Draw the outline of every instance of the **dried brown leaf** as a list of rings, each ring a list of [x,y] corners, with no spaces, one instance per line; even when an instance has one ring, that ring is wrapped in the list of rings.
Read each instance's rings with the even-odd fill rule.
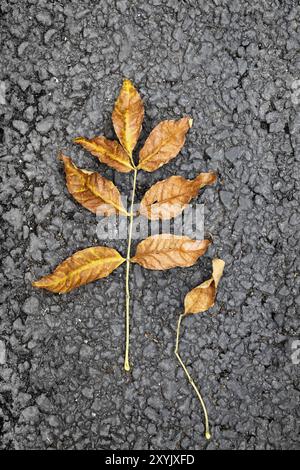
[[[193,289],[186,295],[184,304],[185,306],[185,314],[193,314],[203,312],[209,309],[214,305],[217,289],[217,287],[222,276],[225,264],[223,260],[215,258],[212,263],[213,272],[212,273],[212,277]]]
[[[152,130],[139,154],[139,163],[138,168],[150,172],[154,171],[172,159],[177,156],[184,144],[187,131],[189,130],[192,125],[192,119],[185,117],[179,120],[167,120],[160,123]]]
[[[179,236],[168,234],[160,234],[149,237],[138,244],[135,255],[131,260],[132,261],[148,269],[159,270],[164,270],[176,267],[188,267],[193,265],[199,257],[203,255],[206,251],[211,242],[208,240],[193,240],[186,236]]]
[[[112,116],[113,125],[120,142],[130,157],[141,132],[144,115],[144,109],[143,102],[138,92],[130,80],[125,79],[122,86],[120,93],[116,101]]]
[[[128,214],[122,203],[120,194],[116,186],[109,180],[105,178],[98,173],[77,168],[70,158],[62,154],[61,153],[60,157],[64,163],[67,187],[71,195],[83,206],[95,214],[108,216],[113,214],[120,213],[127,216]]]
[[[43,277],[31,284],[35,287],[45,289],[55,293],[66,293],[80,286],[108,276],[114,270],[126,260],[114,249],[101,246],[87,248],[77,252],[68,258],[59,265],[52,274]]]
[[[194,180],[188,180],[180,176],[174,176],[154,184],[145,194],[141,202],[139,213],[152,220],[163,219],[169,219],[175,217],[183,211],[192,198],[196,196],[200,189],[207,185],[215,184],[216,178],[216,173],[200,173]]]
[[[121,145],[116,141],[112,141],[102,136],[98,136],[90,139],[83,137],[74,138],[74,142],[79,144],[100,160],[100,162],[104,163],[113,168],[121,172],[126,173],[130,172],[133,168],[129,155],[125,151]]]

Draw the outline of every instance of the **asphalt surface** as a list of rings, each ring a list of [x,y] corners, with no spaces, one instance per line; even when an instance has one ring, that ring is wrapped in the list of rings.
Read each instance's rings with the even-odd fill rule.
[[[299,5],[293,1],[134,1],[91,1],[2,0],[0,7],[0,83],[1,251],[0,388],[0,448],[10,449],[299,449],[299,369],[297,347],[299,336],[299,178],[300,82]],[[124,344],[124,265],[104,280],[62,296],[32,289],[31,281],[49,272],[61,261],[79,249],[98,244],[95,216],[74,202],[65,187],[62,165],[55,157],[61,148],[80,166],[95,170],[112,179],[126,195],[130,193],[130,176],[113,172],[71,142],[75,136],[103,134],[113,137],[110,113],[124,77],[132,78],[144,99],[146,115],[141,143],[159,120],[191,115],[195,121],[180,157],[153,174],[139,173],[137,198],[153,183],[176,173],[189,178],[204,170],[219,171],[218,185],[206,189],[196,201],[205,203],[205,230],[211,234],[215,244],[193,268],[159,272],[147,271],[135,265],[132,272],[132,374],[122,371]],[[209,276],[212,256],[222,257],[227,263],[215,306],[210,312],[184,320],[181,351],[206,400],[212,425],[213,438],[208,444],[203,437],[203,418],[197,401],[174,357],[175,327],[186,293]],[[125,255],[125,241],[106,241]]]

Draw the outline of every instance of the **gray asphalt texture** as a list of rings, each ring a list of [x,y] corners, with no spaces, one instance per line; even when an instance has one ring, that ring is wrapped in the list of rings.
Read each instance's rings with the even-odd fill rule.
[[[1,236],[2,274],[0,337],[0,449],[299,449],[299,368],[293,341],[299,339],[299,176],[300,84],[299,3],[291,1],[202,1],[198,0],[96,1],[2,0],[0,8],[0,91]],[[192,115],[194,122],[181,155],[155,173],[139,173],[137,198],[153,183],[176,173],[190,179],[203,170],[219,171],[218,185],[206,189],[196,201],[205,203],[205,229],[214,239],[213,247],[191,268],[161,272],[147,271],[134,265],[131,278],[132,302],[131,358],[134,370],[127,375],[122,369],[124,348],[124,265],[106,279],[61,296],[31,288],[31,281],[50,272],[60,262],[79,249],[98,244],[96,216],[79,206],[66,191],[62,164],[55,158],[61,148],[80,166],[97,171],[114,180],[123,193],[130,195],[131,176],[114,172],[71,142],[77,135],[114,137],[110,116],[124,76],[133,80],[144,99],[146,114],[141,142],[160,120]],[[186,292],[210,276],[212,257],[221,256],[227,263],[215,306],[209,312],[184,320],[180,350],[206,401],[212,425],[213,440],[206,442],[203,436],[203,417],[196,399],[174,357],[175,328]],[[105,242],[125,254],[125,241]]]

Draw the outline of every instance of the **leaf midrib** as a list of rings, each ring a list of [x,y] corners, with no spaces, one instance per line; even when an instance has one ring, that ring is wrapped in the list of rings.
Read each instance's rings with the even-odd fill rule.
[[[98,195],[92,188],[94,188],[93,187],[89,185],[88,181],[85,185],[89,191],[91,191],[93,195],[97,198],[103,199],[101,200],[109,204],[115,208],[121,213],[127,216],[129,215],[127,211],[121,206],[120,206],[113,201],[108,198],[106,198],[99,193]]]
[[[194,196],[195,195],[190,195],[191,194],[187,191],[179,194],[177,194],[167,199],[163,199],[159,201],[153,203],[147,204],[146,203],[146,207],[149,207],[157,204],[158,205],[163,204],[169,200],[175,199],[176,197],[185,196],[187,195],[191,197],[192,199]]]
[[[150,160],[159,153],[159,152],[163,146],[170,142],[171,138],[175,135],[173,134],[169,134],[168,138],[162,141],[162,142],[159,148],[157,149],[149,155],[141,159],[140,164],[139,162],[138,168],[141,168],[141,165]],[[141,151],[142,152],[143,148]]]
[[[101,264],[106,264],[116,262],[120,262],[119,265],[123,263],[126,260],[120,255],[118,256],[105,258],[97,259],[99,260],[94,260],[69,272],[68,274],[64,274],[64,276],[60,277],[59,278],[54,284],[58,284],[60,282],[64,279],[67,279],[72,276],[79,272],[81,272],[87,269],[92,265]],[[55,274],[55,273],[56,272],[52,273]]]

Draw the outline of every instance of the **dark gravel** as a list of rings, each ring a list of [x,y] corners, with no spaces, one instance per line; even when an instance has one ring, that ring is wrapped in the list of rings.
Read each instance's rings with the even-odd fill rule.
[[[57,1],[43,0],[0,0],[0,99],[1,227],[2,274],[0,338],[0,448],[9,449],[299,449],[297,423],[299,412],[299,366],[291,361],[293,341],[299,338],[299,183],[300,78],[299,2],[272,0],[257,1],[99,0]],[[157,172],[139,174],[138,197],[154,182],[176,173],[191,178],[200,171],[217,170],[220,175],[218,186],[207,189],[198,200],[206,204],[205,228],[214,238],[214,246],[194,267],[162,273],[146,271],[135,265],[131,280],[134,293],[132,328],[132,375],[123,373],[124,297],[124,265],[107,279],[60,297],[31,288],[31,281],[48,272],[75,250],[97,244],[95,216],[76,204],[67,193],[61,164],[55,157],[62,148],[80,165],[103,172],[128,195],[131,183],[128,175],[114,173],[71,142],[76,135],[113,134],[110,115],[124,75],[132,79],[145,99],[146,114],[143,138],[159,120],[190,114],[195,122],[180,157]],[[213,440],[207,444],[203,437],[203,419],[197,402],[173,356],[175,328],[186,292],[210,275],[211,258],[217,254],[227,262],[215,307],[208,313],[185,320],[181,350],[206,399],[213,428]],[[124,253],[126,243],[115,240],[112,244]]]

